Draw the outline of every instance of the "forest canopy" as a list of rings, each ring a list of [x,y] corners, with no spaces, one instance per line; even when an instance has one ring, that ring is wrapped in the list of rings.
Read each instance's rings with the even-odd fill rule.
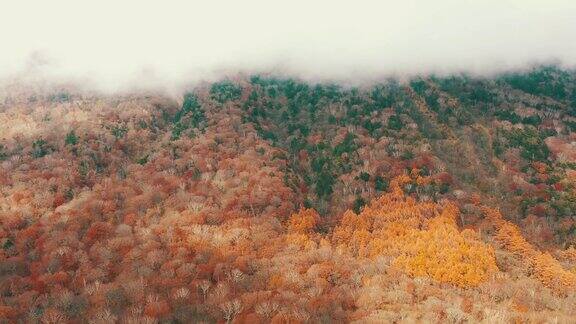
[[[553,66],[540,66],[525,72],[505,73],[492,78],[464,75],[422,76],[408,80],[393,80],[357,87],[261,75],[231,77],[187,89],[178,98],[155,94],[102,95],[63,87],[38,89],[7,87],[0,100],[0,322],[63,323],[157,323],[454,322],[547,322],[551,318],[568,323],[576,317],[576,284],[576,72]]]

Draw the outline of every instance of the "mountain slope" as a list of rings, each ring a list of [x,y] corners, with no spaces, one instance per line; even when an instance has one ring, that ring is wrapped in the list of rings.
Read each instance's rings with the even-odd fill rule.
[[[523,73],[510,73],[488,78],[465,76],[430,76],[356,87],[312,83],[266,76],[238,77],[196,87],[176,100],[160,94],[102,95],[79,91],[67,86],[46,89],[14,86],[3,89],[0,112],[0,317],[8,321],[45,322],[213,322],[450,321],[570,321],[574,316],[576,281],[576,135],[576,72],[545,65]]]

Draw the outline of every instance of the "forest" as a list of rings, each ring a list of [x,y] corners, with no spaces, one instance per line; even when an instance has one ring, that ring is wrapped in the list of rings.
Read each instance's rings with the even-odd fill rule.
[[[0,323],[526,323],[573,323],[576,316],[576,71],[546,64],[525,71],[486,76],[458,74],[391,79],[355,86],[326,82],[313,82],[270,74],[236,75],[194,85],[176,96],[154,91],[111,94],[87,91],[72,84],[58,83],[24,86],[16,80],[0,88]]]

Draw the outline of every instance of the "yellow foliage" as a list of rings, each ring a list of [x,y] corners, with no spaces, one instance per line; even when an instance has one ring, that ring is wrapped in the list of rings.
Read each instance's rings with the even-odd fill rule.
[[[393,190],[394,193],[394,189],[399,189],[404,185],[410,182],[411,180],[410,176],[407,175],[407,174],[403,174],[395,178],[390,182],[390,186]]]
[[[287,243],[296,245],[301,249],[309,249],[314,248],[318,245],[311,238],[309,234],[313,232],[320,219],[319,214],[313,209],[301,209],[298,213],[291,215],[288,221],[288,231],[289,233],[286,237]]]
[[[310,238],[307,234],[299,234],[295,233],[297,234],[288,234],[286,237],[286,243],[295,245],[300,249],[311,249],[316,247],[316,243],[312,240]]]
[[[444,220],[442,216],[438,216],[433,226],[426,230],[412,230],[403,240],[405,247],[402,255],[397,258],[394,263],[405,270],[409,274],[413,276],[427,276],[441,282],[445,282],[464,287],[477,285],[486,279],[489,273],[497,270],[493,249],[480,241],[462,235],[453,223]]]
[[[291,216],[288,222],[288,231],[292,233],[308,233],[312,231],[316,226],[319,222],[320,218],[319,214],[313,209],[308,209],[302,208],[298,213],[291,215]]]
[[[412,276],[426,276],[436,280],[464,287],[477,285],[486,279],[490,273],[497,270],[493,249],[482,242],[471,230],[459,231],[455,220],[459,212],[457,207],[451,203],[440,204],[429,202],[419,202],[405,195],[400,187],[411,180],[407,174],[391,180],[392,191],[376,199],[358,215],[348,212],[344,215],[339,226],[335,230],[332,238],[334,242],[346,245],[349,252],[359,256],[374,257],[381,255],[396,257],[394,265]],[[425,178],[419,181],[426,182]]]

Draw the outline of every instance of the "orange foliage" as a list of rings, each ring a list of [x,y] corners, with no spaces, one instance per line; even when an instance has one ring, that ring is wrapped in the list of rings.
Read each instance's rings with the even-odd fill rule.
[[[487,218],[493,222],[497,229],[496,239],[508,250],[521,256],[533,267],[535,276],[538,279],[545,285],[559,291],[566,291],[576,288],[576,274],[572,272],[565,270],[557,260],[550,254],[539,251],[534,247],[523,237],[519,228],[510,222],[504,219],[498,210],[484,207],[483,210]]]
[[[384,195],[375,200],[358,215],[348,211],[343,217],[339,226],[334,230],[333,239],[334,243],[346,246],[349,251],[360,256],[374,257],[380,255],[388,255],[396,258],[394,264],[412,276],[426,276],[441,282],[445,282],[464,287],[477,285],[487,278],[489,274],[497,270],[493,249],[481,242],[472,230],[459,231],[455,221],[459,209],[451,203],[439,204],[424,202],[418,202],[412,198],[404,196],[400,186],[411,180],[405,175],[392,180],[392,192]],[[422,178],[415,172],[417,179]]]
[[[17,311],[13,307],[0,305],[0,319],[10,320],[11,319],[13,320],[17,315]]]
[[[318,223],[320,219],[319,214],[313,209],[309,209],[303,208],[297,213],[291,216],[288,222],[288,231],[292,233],[308,233],[314,230]]]

